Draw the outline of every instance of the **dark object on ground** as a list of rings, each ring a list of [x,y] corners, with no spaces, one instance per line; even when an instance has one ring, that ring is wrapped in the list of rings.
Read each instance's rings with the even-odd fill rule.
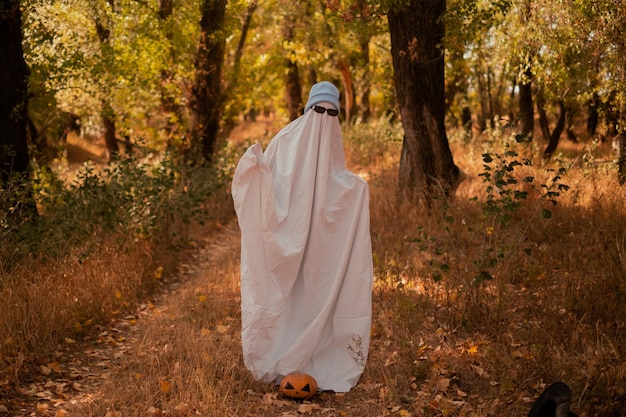
[[[570,410],[571,396],[569,387],[564,383],[559,381],[547,387],[533,405],[527,417],[577,417],[579,416]]]

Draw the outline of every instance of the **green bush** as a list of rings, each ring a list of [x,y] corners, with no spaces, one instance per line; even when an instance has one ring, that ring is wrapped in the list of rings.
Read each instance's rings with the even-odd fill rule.
[[[86,256],[90,250],[90,241],[102,233],[114,234],[120,239],[154,239],[164,235],[169,239],[176,239],[184,226],[194,221],[202,225],[211,216],[205,203],[212,194],[226,186],[227,176],[217,169],[205,167],[191,167],[179,162],[175,155],[165,153],[162,157],[148,162],[133,158],[124,158],[105,167],[98,167],[90,163],[84,164],[69,183],[62,182],[54,172],[44,166],[34,171],[32,189],[37,206],[38,216],[26,216],[26,194],[15,191],[22,189],[14,185],[6,185],[0,191],[3,198],[0,204],[0,231],[3,243],[0,253],[1,264],[5,271],[25,257],[46,258],[62,257],[71,247],[82,246]]]

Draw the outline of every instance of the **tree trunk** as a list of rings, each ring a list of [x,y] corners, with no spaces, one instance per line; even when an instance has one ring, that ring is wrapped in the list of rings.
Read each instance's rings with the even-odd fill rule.
[[[22,47],[21,14],[19,0],[0,0],[0,159],[0,184],[5,183],[13,174],[27,175],[30,168],[30,161],[27,143],[28,102],[27,93],[27,79],[29,71],[24,59]]]
[[[165,20],[172,15],[173,11],[173,0],[158,0],[158,13],[159,17],[161,20]]]
[[[199,151],[202,158],[208,163],[212,161],[220,125],[223,101],[223,94],[221,90],[221,75],[224,58],[225,44],[224,36],[220,32],[223,27],[227,0],[204,0],[201,9],[202,14],[200,39],[195,62],[195,81],[192,91],[191,109],[193,116],[191,148],[193,152]]]
[[[542,134],[544,140],[549,143],[551,134],[549,127],[549,120],[547,114],[545,110],[545,100],[541,91],[537,94],[537,110],[539,118],[539,123]]]
[[[450,52],[449,62],[453,62],[455,67],[451,72],[452,77],[447,85],[445,91],[446,99],[446,112],[454,121],[456,125],[460,116],[462,126],[468,134],[467,127],[472,128],[467,122],[471,121],[471,110],[467,105],[468,101],[467,94],[469,84],[467,75],[468,71],[467,64],[463,57],[463,51],[459,48],[452,48]],[[456,99],[461,109],[461,114],[457,118],[452,106]]]
[[[361,96],[361,118],[363,123],[368,122],[371,116],[370,99],[370,83],[371,85],[369,65],[370,67],[370,54],[369,52],[370,36],[363,36],[360,40],[360,49],[363,62],[363,90]]]
[[[566,136],[568,140],[574,143],[578,143],[577,137],[574,131],[575,117],[576,116],[575,111],[570,105],[565,108],[565,130]]]
[[[521,130],[518,136],[524,141],[531,141],[534,133],[534,116],[533,107],[532,84],[532,78],[533,80],[531,57],[534,52],[527,49],[521,52],[526,52],[523,56],[521,64],[524,69],[523,76],[519,83],[519,119],[521,123]],[[521,17],[523,25],[528,25],[532,16],[532,0],[525,0],[523,5],[524,9]]]
[[[105,144],[107,151],[110,160],[116,159],[119,155],[119,147],[116,139],[115,116],[115,112],[111,106],[107,97],[102,102],[101,119],[103,124]],[[100,49],[104,62],[110,62],[114,59],[110,43],[110,37],[111,33],[110,22],[104,24],[100,17],[96,16],[95,22],[96,30],[100,43]],[[106,0],[113,12],[115,9],[115,4],[114,0]]]
[[[168,22],[173,13],[173,0],[159,0],[157,13],[162,25],[167,42],[167,61],[160,73],[161,82],[159,86],[160,92],[161,110],[166,119],[164,128],[167,144],[173,147],[175,138],[180,136],[179,126],[183,118],[181,106],[177,103],[177,99],[169,87],[173,82],[174,74],[172,67],[176,61],[175,53],[173,45],[174,32],[174,27],[171,21]]]
[[[345,115],[345,121],[348,123],[352,123],[356,115],[356,111],[353,111],[355,106],[355,98],[354,85],[350,69],[347,63],[343,61],[339,61],[339,67],[342,77],[344,89],[345,109],[344,107]]]
[[[413,0],[401,9],[397,7],[389,11],[388,15],[395,86],[403,126],[405,134],[400,163],[399,182],[401,195],[416,201],[422,200],[427,207],[436,195],[451,193],[455,187],[461,173],[454,163],[445,131],[444,58],[442,43],[445,29],[443,18],[446,6],[445,0]]]
[[[4,223],[8,230],[18,228],[26,222],[37,218],[38,214],[30,177],[30,158],[27,142],[28,118],[28,85],[27,81],[29,70],[24,59],[22,45],[22,30],[20,4],[20,0],[0,0],[0,194],[1,198],[0,205],[5,207],[7,216]]]
[[[481,64],[475,70],[478,89],[478,93],[480,101],[480,112],[478,115],[478,125],[481,132],[492,126],[494,116],[491,111],[489,88],[490,81],[489,80],[489,70],[485,74]]]
[[[286,76],[286,89],[287,107],[289,114],[290,121],[294,120],[302,114],[303,107],[302,90],[297,63],[289,56],[286,59],[286,65],[287,69]],[[287,17],[283,33],[286,41],[291,41],[294,39],[295,35],[294,21]]]
[[[303,103],[301,91],[301,86],[299,78],[299,72],[297,64],[289,59],[287,61],[286,85],[287,103],[290,121],[294,120],[301,115],[303,108]]]
[[[509,123],[511,124],[515,123],[514,108],[516,107],[515,104],[515,92],[517,88],[517,77],[515,77],[512,82],[508,103],[508,111]]]
[[[532,98],[532,72],[529,67],[525,72],[525,80],[519,84],[519,117],[521,124],[521,129],[520,134],[526,141],[530,141],[533,135],[534,127],[533,96]]]
[[[620,185],[623,185],[626,181],[626,133],[622,133],[615,136],[612,140],[612,147],[616,154],[617,159],[618,171],[618,180]]]
[[[105,100],[103,104],[103,108],[101,113],[101,117],[104,128],[104,135],[105,143],[109,158],[108,157],[109,161],[116,160],[119,156],[119,146],[116,137],[115,114],[108,101],[109,100]]]
[[[586,126],[588,137],[595,137],[596,131],[598,125],[599,117],[598,104],[599,98],[597,94],[598,93],[594,93],[592,99],[589,101],[587,109],[588,109],[587,126]]]
[[[472,122],[473,124],[471,109],[467,106],[463,106],[461,114],[461,118],[462,126],[467,138],[471,139],[473,135],[472,128]]]
[[[247,36],[252,20],[252,18],[258,6],[258,0],[252,0],[249,4],[246,13],[243,24],[242,25],[241,32],[237,47],[234,58],[233,71],[234,77],[233,75],[232,80],[236,82],[238,78],[240,71],[240,65],[241,59]]]
[[[620,116],[618,110],[618,106],[615,104],[617,100],[617,92],[614,90],[610,92],[609,97],[606,103],[606,117],[606,136],[611,139],[619,133],[619,122]]]
[[[557,123],[549,138],[549,143],[543,154],[546,159],[551,157],[556,150],[559,142],[560,137],[565,127],[566,113],[564,104],[562,100],[559,100],[557,103],[558,114],[557,115]]]

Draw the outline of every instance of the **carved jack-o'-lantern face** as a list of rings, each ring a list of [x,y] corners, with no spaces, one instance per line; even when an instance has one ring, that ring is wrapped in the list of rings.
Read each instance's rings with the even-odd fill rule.
[[[295,372],[287,375],[281,380],[280,387],[282,393],[288,397],[296,399],[308,399],[314,396],[317,392],[317,382],[313,377],[307,374],[299,372]]]

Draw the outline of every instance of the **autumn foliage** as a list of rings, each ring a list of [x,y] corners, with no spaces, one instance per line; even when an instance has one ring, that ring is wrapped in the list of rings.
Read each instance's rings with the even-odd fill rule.
[[[129,231],[115,230],[103,237],[83,239],[82,244],[54,258],[25,259],[2,279],[2,366],[0,384],[4,399],[0,405],[12,409],[19,404],[51,414],[59,408],[73,415],[235,415],[266,415],[307,413],[315,415],[488,415],[523,416],[545,386],[560,379],[572,387],[572,408],[581,415],[610,416],[622,409],[624,396],[624,276],[624,194],[616,183],[608,145],[570,145],[558,160],[546,165],[538,149],[519,143],[500,130],[467,144],[461,134],[452,134],[451,146],[465,177],[453,198],[438,201],[436,209],[428,213],[397,200],[391,191],[396,187],[400,126],[383,120],[345,129],[345,145],[350,167],[368,180],[371,190],[372,235],[376,278],[371,352],[363,377],[353,391],[343,396],[325,392],[302,404],[291,401],[274,386],[253,381],[242,363],[239,333],[239,234],[226,193],[218,188],[204,203],[213,215],[212,227],[187,229],[183,252],[163,241],[129,239]],[[247,142],[231,148],[236,156]],[[80,249],[93,247],[88,258]],[[254,138],[266,143],[268,135]]]

